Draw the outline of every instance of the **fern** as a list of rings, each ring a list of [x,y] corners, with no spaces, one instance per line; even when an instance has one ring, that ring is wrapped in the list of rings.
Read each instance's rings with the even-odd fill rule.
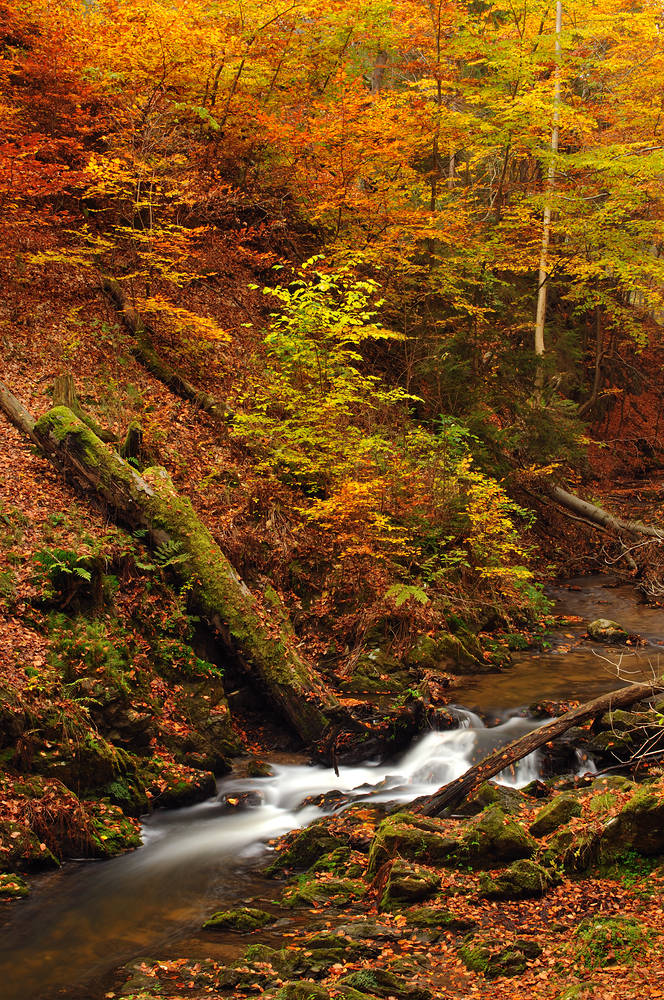
[[[154,561],[150,563],[146,563],[136,559],[135,562],[137,567],[148,572],[152,572],[161,569],[165,569],[174,565],[183,563],[189,560],[189,554],[183,551],[182,546],[178,541],[170,539],[162,543],[155,549],[153,556]]]
[[[414,585],[410,585],[397,583],[391,586],[387,591],[385,596],[393,599],[397,608],[399,608],[407,601],[412,598],[422,605],[429,603],[429,596],[420,588]]]

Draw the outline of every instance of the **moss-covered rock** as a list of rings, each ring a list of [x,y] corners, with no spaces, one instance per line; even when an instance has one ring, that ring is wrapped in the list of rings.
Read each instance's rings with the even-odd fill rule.
[[[518,899],[542,896],[554,883],[554,879],[550,871],[538,864],[528,859],[522,859],[511,864],[507,869],[495,875],[481,874],[479,882],[479,895],[486,898],[495,899]]]
[[[53,867],[57,867],[58,861],[46,844],[38,838],[34,832],[28,827],[11,820],[0,821],[0,871],[31,870]]]
[[[463,837],[457,856],[458,861],[467,860],[479,867],[489,867],[495,862],[507,862],[531,857],[537,850],[537,842],[528,835],[522,826],[512,818],[507,816],[499,806],[491,806],[484,810]]]
[[[398,853],[404,859],[428,864],[445,863],[458,848],[459,838],[444,831],[439,821],[405,812],[401,812],[389,817],[382,822],[378,828],[371,844],[369,855],[368,876],[374,876],[379,868]]]
[[[582,812],[582,808],[577,798],[569,793],[561,793],[543,807],[537,814],[528,831],[534,836],[539,837],[546,836],[570,821],[573,817],[580,816]]]
[[[339,981],[339,987],[347,986],[359,992],[381,998],[394,997],[398,1000],[430,1000],[432,993],[426,988],[413,984],[407,980],[384,969],[375,968],[368,968],[353,973]]]
[[[296,982],[289,982],[284,984],[279,990],[276,995],[275,1000],[329,1000],[330,995],[328,991],[314,982],[309,980],[301,980]]]
[[[23,878],[15,873],[5,873],[0,875],[0,900],[23,898],[28,895],[29,889]]]
[[[439,890],[441,882],[440,875],[420,866],[397,859],[392,864],[384,890],[380,900],[380,909],[385,910],[391,910],[400,909],[415,902],[431,898]]]
[[[506,945],[497,943],[484,935],[467,938],[459,951],[460,958],[470,971],[482,973],[488,980],[500,976],[510,977],[522,974],[526,970],[528,961],[538,957],[541,953],[541,948],[537,943],[519,938]]]
[[[229,930],[242,933],[249,932],[266,926],[276,921],[276,917],[264,910],[248,907],[243,907],[235,909],[215,912],[203,925],[204,929],[223,930]]]
[[[476,815],[488,806],[497,805],[506,813],[517,814],[523,806],[526,800],[522,791],[498,784],[492,781],[485,781],[472,796],[468,797],[462,805],[455,810],[458,815],[471,816]]]
[[[367,887],[363,881],[359,880],[334,877],[314,877],[310,878],[302,878],[285,892],[282,901],[282,905],[288,908],[301,907],[312,907],[324,904],[334,907],[341,907],[355,899],[361,898],[367,892]]]
[[[458,636],[448,632],[440,632],[435,637],[422,636],[407,654],[406,661],[408,665],[421,670],[434,670],[441,669],[456,674],[476,673],[492,669],[483,658],[481,646],[473,634],[466,631]]]
[[[125,816],[120,808],[111,804],[107,799],[100,802],[86,803],[86,810],[91,822],[91,839],[94,855],[103,858],[112,857],[131,849],[138,847],[142,844],[139,824],[134,820]]]
[[[268,763],[257,758],[252,758],[247,765],[247,774],[249,777],[256,778],[272,777],[274,773],[272,767]]]
[[[556,868],[561,868],[570,873],[579,873],[588,870],[597,860],[599,852],[600,836],[596,831],[590,828],[578,830],[567,826],[559,829],[553,834],[541,856],[540,860],[545,864]]]
[[[603,861],[609,861],[617,858],[630,850],[649,856],[664,853],[664,793],[660,785],[643,787],[636,792],[614,819],[609,821],[601,836],[600,854]]]
[[[351,677],[343,681],[340,686],[343,691],[349,693],[399,693],[412,685],[415,679],[402,663],[378,647],[361,656],[356,664]]]
[[[608,619],[600,618],[589,623],[587,627],[587,632],[590,639],[594,641],[609,644],[622,644],[626,643],[629,637],[629,633],[618,623]]]
[[[144,779],[153,807],[171,808],[194,804],[216,795],[216,782],[213,772],[204,771],[158,758],[154,758],[146,767]]]
[[[299,831],[286,847],[265,870],[265,874],[269,876],[279,874],[287,870],[293,869],[297,870],[307,869],[322,857],[329,854],[336,849],[348,845],[348,836],[331,833],[325,822],[321,821]]]
[[[374,941],[366,940],[357,940],[344,933],[340,927],[333,932],[325,931],[306,938],[304,943],[306,951],[311,951],[318,962],[322,956],[329,959],[331,964],[344,961],[354,961],[361,957],[372,956],[379,952],[381,946]]]
[[[329,853],[324,855],[315,862],[310,868],[310,872],[330,872],[336,874],[344,874],[350,877],[357,877],[362,873],[362,869],[357,870],[358,866],[354,866],[356,870],[352,875],[347,871],[350,866],[351,850],[350,845],[345,845],[336,848]]]
[[[463,916],[442,908],[430,906],[419,906],[407,911],[407,919],[408,925],[418,928],[455,932],[468,932],[476,927],[477,922],[471,918]]]

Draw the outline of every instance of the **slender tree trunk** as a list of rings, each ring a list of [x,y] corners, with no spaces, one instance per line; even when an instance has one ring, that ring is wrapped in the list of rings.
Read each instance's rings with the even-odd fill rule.
[[[485,781],[512,765],[550,741],[564,734],[567,730],[580,723],[611,710],[625,707],[664,691],[664,687],[658,683],[645,683],[632,685],[609,693],[584,704],[518,739],[501,749],[496,751],[453,781],[444,786],[435,793],[414,806],[413,811],[428,816],[439,815],[443,810],[456,807]]]
[[[556,0],[556,59],[554,95],[553,126],[551,144],[551,157],[547,175],[546,198],[543,215],[542,238],[539,273],[534,344],[537,366],[535,379],[536,393],[540,395],[544,384],[544,376],[543,359],[545,351],[544,333],[546,314],[547,292],[547,283],[549,276],[549,251],[551,220],[551,199],[555,183],[556,155],[558,151],[559,135],[559,121],[561,81],[560,57],[561,53],[562,11],[562,0]]]

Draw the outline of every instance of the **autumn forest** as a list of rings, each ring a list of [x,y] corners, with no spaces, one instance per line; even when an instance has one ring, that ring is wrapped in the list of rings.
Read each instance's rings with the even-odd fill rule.
[[[622,1000],[664,997],[661,945],[664,877],[664,520],[660,512],[664,491],[664,10],[649,0],[169,0],[0,0],[0,978],[8,1000],[209,999],[326,1000]]]

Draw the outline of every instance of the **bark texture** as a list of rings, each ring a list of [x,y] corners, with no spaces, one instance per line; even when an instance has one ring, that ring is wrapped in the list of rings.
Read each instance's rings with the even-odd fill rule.
[[[473,794],[482,783],[520,760],[546,743],[560,736],[574,726],[609,711],[625,707],[664,691],[664,686],[656,683],[642,683],[631,685],[614,691],[583,704],[496,751],[427,798],[414,805],[413,811],[429,816],[440,815],[445,809],[457,807],[467,796]]]
[[[575,514],[599,526],[618,533],[624,531],[634,534],[664,540],[664,530],[655,526],[632,520],[619,518],[614,516],[591,503],[580,498],[561,487],[553,486],[548,491],[552,499]]]
[[[5,384],[0,381],[0,407],[3,411],[11,423],[20,431],[27,436],[36,441],[34,433],[35,422],[33,416],[11,392]]]
[[[316,671],[301,656],[287,613],[275,592],[266,592],[265,607],[256,600],[198,517],[188,499],[178,495],[166,470],[155,466],[140,475],[116,453],[107,448],[73,412],[65,407],[53,407],[34,424],[34,436],[46,454],[83,488],[100,496],[125,524],[147,528],[155,545],[170,543],[176,557],[172,568],[191,585],[192,599],[203,616],[213,625],[226,645],[266,693],[275,709],[284,716],[307,744],[321,739],[329,724],[327,712],[335,716],[341,708]]]

